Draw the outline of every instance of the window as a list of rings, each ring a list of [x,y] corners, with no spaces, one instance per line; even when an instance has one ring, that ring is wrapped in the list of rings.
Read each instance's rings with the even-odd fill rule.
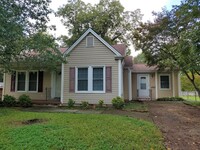
[[[93,68],[93,91],[103,91],[103,68]]]
[[[94,45],[94,37],[92,36],[88,36],[86,39],[86,46],[89,47],[93,47]]]
[[[29,91],[37,91],[37,83],[38,73],[36,72],[29,72]]]
[[[160,78],[160,88],[163,89],[169,89],[170,87],[170,80],[169,75],[161,75]]]
[[[17,91],[31,91],[29,92],[37,91],[38,87],[38,72],[36,71],[30,71],[32,72],[25,71],[27,72],[23,71],[19,71],[18,73],[17,71],[17,77],[16,79],[17,83],[16,87]]]
[[[78,91],[88,91],[88,68],[78,68]]]
[[[25,91],[26,79],[26,72],[18,72],[17,75],[17,91]]]
[[[146,90],[146,77],[141,77],[140,80],[140,86],[141,90]]]
[[[79,92],[84,92],[89,93],[89,92],[93,93],[104,92],[105,90],[104,85],[105,75],[105,67],[94,67],[90,66],[87,68],[77,68],[77,74],[76,83],[77,81],[76,87],[76,91]]]

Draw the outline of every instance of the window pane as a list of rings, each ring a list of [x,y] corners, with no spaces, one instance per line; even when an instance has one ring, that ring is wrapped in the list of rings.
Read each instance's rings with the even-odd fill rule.
[[[169,88],[169,76],[160,76],[161,88]]]
[[[93,91],[103,91],[103,68],[93,68]]]
[[[78,91],[88,91],[88,68],[78,68]]]
[[[140,88],[144,90],[146,90],[146,77],[141,77],[140,80]]]
[[[18,72],[18,77],[17,86],[17,90],[20,91],[25,91],[25,85],[26,73],[24,72]]]
[[[29,91],[37,91],[37,72],[29,72]]]

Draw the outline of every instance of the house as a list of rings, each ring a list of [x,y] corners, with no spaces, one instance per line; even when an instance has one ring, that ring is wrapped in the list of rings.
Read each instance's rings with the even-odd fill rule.
[[[125,100],[148,99],[156,99],[162,97],[167,97],[178,96],[180,88],[179,73],[178,71],[160,71],[155,67],[149,67],[144,64],[133,64],[132,56],[126,56],[126,47],[124,44],[112,45],[108,44],[104,39],[91,29],[88,29],[73,45],[66,50],[62,49],[60,50],[64,51],[63,55],[69,55],[67,58],[68,63],[60,65],[60,70],[56,72],[51,72],[43,70],[24,70],[16,69],[13,74],[5,74],[4,79],[5,79],[4,86],[3,95],[7,94],[18,97],[22,94],[28,94],[33,100],[42,102],[47,101],[52,102],[56,101],[66,105],[68,99],[72,99],[76,101],[76,103],[81,103],[81,101],[87,101],[91,104],[97,104],[100,99],[103,100],[107,104],[111,104],[112,99],[117,96],[123,97]]]

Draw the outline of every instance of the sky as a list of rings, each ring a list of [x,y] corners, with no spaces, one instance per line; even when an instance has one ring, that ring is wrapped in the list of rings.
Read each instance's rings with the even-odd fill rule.
[[[165,7],[169,10],[172,8],[172,5],[179,5],[181,0],[120,0],[121,3],[124,7],[126,11],[132,11],[136,9],[141,9],[141,13],[145,16],[143,16],[143,21],[152,20],[153,20],[152,12],[154,11],[156,12],[161,11],[162,8]],[[55,15],[50,15],[50,20],[49,25],[55,25],[56,27],[56,31],[50,31],[50,33],[57,37],[58,37],[61,35],[67,34],[67,30],[62,24],[60,20],[60,18],[53,16]],[[52,2],[50,6],[54,11],[57,11],[59,7],[60,7],[67,3],[68,0],[52,0]],[[82,0],[86,3],[96,4],[100,1],[98,0]],[[136,56],[139,52],[135,52],[133,48],[134,47],[130,47],[132,56]]]

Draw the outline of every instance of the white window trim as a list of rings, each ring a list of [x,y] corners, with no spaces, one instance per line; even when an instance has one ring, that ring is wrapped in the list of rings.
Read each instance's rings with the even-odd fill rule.
[[[169,74],[159,74],[159,89],[162,90],[171,90],[171,75]],[[169,78],[169,88],[161,88],[161,76],[168,76]]]
[[[75,67],[75,93],[92,93],[90,94],[97,93],[105,93],[106,76],[105,73],[105,66],[103,65],[93,65],[91,66],[85,66],[85,67],[83,66],[79,67]],[[100,67],[98,68],[102,67],[103,69],[103,90],[101,91],[93,91],[93,68],[97,68]],[[88,68],[88,91],[78,91],[78,81],[77,83],[78,79],[78,69],[80,68]]]
[[[94,47],[94,43],[95,45],[94,41],[94,37],[92,36],[87,36],[86,39],[86,47]],[[92,46],[88,46],[88,42],[87,44],[88,40],[89,37],[92,37],[93,38],[93,42]]]
[[[22,92],[37,93],[38,91],[38,86],[39,72],[35,70],[28,71],[22,70],[18,70],[17,72],[16,70],[16,74],[15,83],[16,83],[15,87],[15,91],[18,92]],[[36,91],[29,91],[29,73],[31,72],[37,72],[37,80]],[[25,72],[25,90],[23,91],[21,91],[17,89],[18,85],[18,73],[20,72]]]

